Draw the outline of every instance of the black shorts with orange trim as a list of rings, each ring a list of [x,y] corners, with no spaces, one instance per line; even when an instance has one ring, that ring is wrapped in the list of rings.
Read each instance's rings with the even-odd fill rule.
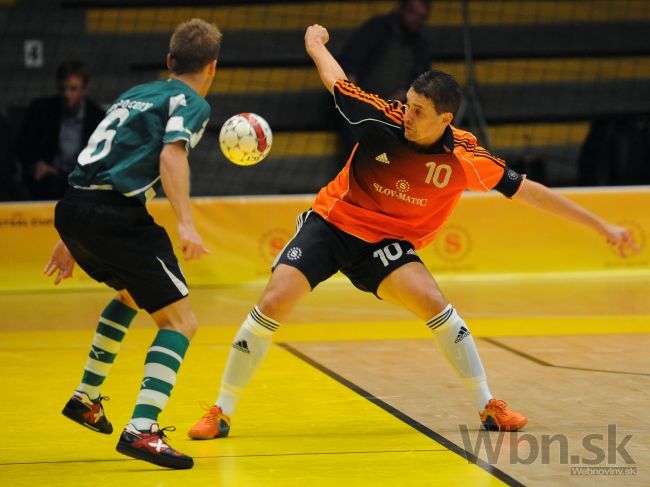
[[[300,215],[297,222],[297,232],[278,256],[273,265],[273,270],[280,264],[290,265],[302,272],[310,283],[312,289],[339,271],[346,275],[354,285],[361,290],[377,295],[377,290],[382,281],[395,270],[410,262],[422,262],[411,243],[402,240],[388,239],[375,243],[367,242],[345,232],[329,223],[316,213],[311,210]]]

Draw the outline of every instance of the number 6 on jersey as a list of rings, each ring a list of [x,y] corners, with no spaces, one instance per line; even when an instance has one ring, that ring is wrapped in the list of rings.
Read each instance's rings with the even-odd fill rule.
[[[119,120],[116,128],[123,124],[129,116],[129,110],[125,108],[117,108],[106,116],[97,127],[89,139],[87,147],[82,151],[78,157],[78,163],[82,166],[93,163],[103,158],[110,152],[113,139],[116,135],[116,131],[108,128],[115,120]],[[94,153],[102,141],[104,142],[103,146],[100,152],[94,155]]]

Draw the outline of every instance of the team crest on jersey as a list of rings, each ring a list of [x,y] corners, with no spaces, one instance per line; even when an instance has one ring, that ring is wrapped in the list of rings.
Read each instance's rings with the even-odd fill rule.
[[[292,247],[287,251],[286,255],[288,259],[294,261],[298,260],[301,256],[302,254],[302,250],[298,247]]]
[[[406,193],[410,190],[410,186],[409,182],[403,179],[401,179],[396,182],[396,186],[397,190],[401,192]]]

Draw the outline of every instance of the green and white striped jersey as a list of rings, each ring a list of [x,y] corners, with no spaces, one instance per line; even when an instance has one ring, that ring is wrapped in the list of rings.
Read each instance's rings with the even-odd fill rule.
[[[76,167],[69,177],[70,184],[75,188],[93,190],[114,190],[130,197],[137,197],[143,202],[154,197],[160,179],[159,156],[164,144],[176,141],[184,141],[187,151],[196,146],[202,137],[210,115],[210,106],[197,92],[181,81],[172,78],[135,86],[118,97],[108,110],[105,117],[91,136],[86,147],[79,155]]]

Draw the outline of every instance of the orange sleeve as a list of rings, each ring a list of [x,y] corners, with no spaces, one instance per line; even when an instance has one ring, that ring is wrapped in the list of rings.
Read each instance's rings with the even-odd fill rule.
[[[467,189],[479,191],[488,191],[494,188],[502,179],[507,168],[505,161],[493,155],[484,148],[478,145],[475,137],[470,133],[454,129],[454,152],[464,169],[467,180]]]
[[[466,189],[482,191],[488,191],[494,188],[500,181],[504,174],[506,167],[503,161],[493,156],[484,149],[480,148],[483,152],[467,152],[460,150],[459,159],[464,168],[468,184]]]
[[[341,79],[336,82],[333,89],[336,106],[349,123],[353,124],[357,124],[364,121],[371,120],[400,125],[403,120],[402,104],[398,102],[392,102],[390,103],[376,95],[367,93],[357,86],[346,80]]]

